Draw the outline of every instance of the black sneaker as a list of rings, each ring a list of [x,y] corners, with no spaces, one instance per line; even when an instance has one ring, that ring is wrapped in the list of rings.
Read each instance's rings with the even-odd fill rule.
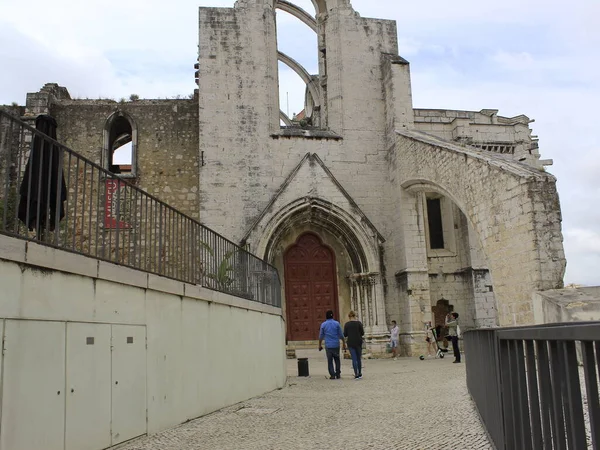
[[[332,380],[336,379],[336,376],[330,376],[330,378],[328,379]]]
[[[336,379],[340,379],[341,377],[342,376],[338,374],[337,376],[336,374]]]

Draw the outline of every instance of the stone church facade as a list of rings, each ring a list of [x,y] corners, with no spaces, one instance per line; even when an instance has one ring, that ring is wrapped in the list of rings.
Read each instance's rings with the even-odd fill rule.
[[[398,54],[397,29],[394,21],[362,18],[347,0],[314,0],[315,16],[284,0],[238,0],[233,8],[200,8],[197,89],[193,98],[174,100],[74,100],[65,88],[52,83],[29,95],[25,107],[13,107],[15,113],[28,118],[47,111],[58,120],[58,140],[109,169],[116,170],[144,189],[275,265],[282,280],[288,343],[312,341],[318,338],[318,326],[330,308],[343,323],[353,309],[365,325],[368,345],[377,350],[385,344],[391,319],[399,322],[403,351],[409,355],[423,348],[425,322],[441,325],[448,310],[460,312],[462,328],[533,323],[532,293],[561,287],[565,267],[556,179],[546,171],[527,116],[501,117],[496,110],[466,111],[429,110],[413,108],[409,63]],[[318,38],[319,74],[310,74],[277,48],[276,9],[287,11],[313,29]],[[307,83],[303,123],[292,122],[280,109],[278,91],[278,60],[293,68]],[[112,163],[112,150],[123,141],[132,141],[132,166],[120,167]]]

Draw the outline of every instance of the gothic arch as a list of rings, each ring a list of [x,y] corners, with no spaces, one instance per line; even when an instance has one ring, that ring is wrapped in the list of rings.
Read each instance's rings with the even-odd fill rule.
[[[479,248],[484,253],[486,262],[488,262],[488,256],[485,250],[479,228],[470,215],[464,200],[455,195],[448,189],[435,182],[422,178],[417,179],[412,179],[402,183],[402,188],[409,192],[433,192],[443,196],[451,200],[460,210],[466,218],[471,228],[474,232]]]
[[[403,189],[419,189],[419,185],[436,190],[451,199],[462,211],[478,238],[494,285],[494,293],[498,306],[499,322],[502,326],[533,322],[531,293],[538,290],[561,288],[565,264],[561,243],[560,214],[555,206],[558,201],[554,177],[542,171],[511,161],[481,153],[467,146],[463,147],[443,141],[425,134],[407,130],[397,130],[398,138],[396,149],[397,157],[402,159],[402,165],[397,166],[397,176]]]
[[[304,23],[315,32],[317,32],[317,23],[314,17],[309,13],[303,9],[296,5],[290,2],[283,0],[279,0],[276,4],[276,8],[286,12],[295,17]]]
[[[346,293],[339,298],[347,301],[346,306],[358,312],[359,318],[365,326],[365,331],[368,339],[381,338],[387,331],[385,320],[385,305],[383,287],[380,270],[380,245],[384,240],[372,225],[362,216],[354,215],[342,208],[323,199],[311,197],[303,197],[291,202],[274,213],[270,213],[258,222],[248,237],[256,239],[256,245],[251,245],[251,251],[278,266],[277,260],[282,258],[286,241],[291,237],[300,235],[307,230],[323,234],[333,246],[337,247],[340,254],[344,253],[344,262],[339,261],[337,287]],[[287,309],[287,299],[283,306]]]
[[[103,167],[111,171],[115,171],[112,161],[115,143],[119,142],[123,144],[129,142],[132,144],[131,151],[131,168],[130,172],[124,173],[116,172],[122,177],[137,177],[137,145],[138,133],[136,123],[130,115],[123,111],[117,110],[107,117],[103,130],[103,151],[102,153]]]
[[[347,250],[355,273],[372,273],[379,272],[379,250],[376,244],[377,236],[370,235],[358,221],[344,210],[335,205],[324,200],[313,198],[303,198],[290,203],[270,218],[256,247],[256,253],[263,256],[268,261],[273,260],[273,253],[280,238],[292,228],[304,223],[310,223],[321,227],[334,235]]]
[[[280,110],[280,120],[287,126],[291,126],[293,125],[292,122],[288,116],[284,112]]]
[[[289,56],[282,52],[278,51],[278,60],[285,64],[300,76],[305,83],[311,95],[315,106],[319,106],[320,102],[319,100],[320,96],[316,85],[311,81],[313,81],[311,76],[302,65]]]

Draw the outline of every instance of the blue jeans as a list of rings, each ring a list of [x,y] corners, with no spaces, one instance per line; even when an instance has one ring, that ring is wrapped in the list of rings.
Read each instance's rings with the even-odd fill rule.
[[[339,347],[335,348],[326,348],[326,353],[328,365],[328,370],[331,377],[339,377],[341,373],[340,360],[340,348]],[[334,360],[335,362],[335,372],[334,369]]]
[[[349,349],[352,359],[352,363],[354,371],[355,376],[362,376],[362,363],[361,359],[362,347],[349,347]]]

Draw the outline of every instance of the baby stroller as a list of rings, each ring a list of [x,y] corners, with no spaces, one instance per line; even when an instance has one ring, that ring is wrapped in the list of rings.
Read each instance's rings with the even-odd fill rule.
[[[446,352],[447,354],[448,350],[448,349],[442,347],[441,348],[438,340],[438,336],[434,327],[433,329],[432,327],[431,331],[434,337],[434,339],[437,349],[436,354],[436,358],[444,358]]]

